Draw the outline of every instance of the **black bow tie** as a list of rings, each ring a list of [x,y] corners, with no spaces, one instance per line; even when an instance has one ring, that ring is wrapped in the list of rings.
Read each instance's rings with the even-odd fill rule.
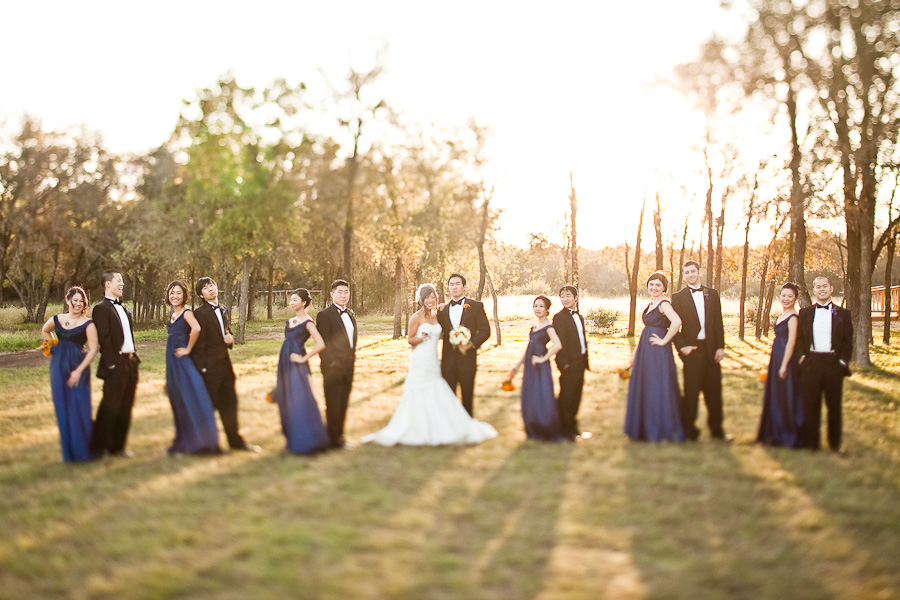
[[[692,294],[693,293],[701,292],[703,291],[702,287],[698,288],[690,288],[689,286],[689,288]]]
[[[576,309],[569,309],[571,314],[575,315],[578,314],[578,310]]]
[[[816,303],[816,308],[819,309],[826,309],[830,310],[832,305],[829,303],[825,305],[822,305],[818,303]]]
[[[340,317],[348,312],[348,309],[344,308],[346,309],[337,308],[337,310]]]
[[[110,302],[113,304],[122,306],[122,302],[120,298],[116,298],[118,299],[110,299]]]
[[[451,306],[455,306],[460,305],[463,303],[464,299],[462,298],[458,300],[451,300],[450,303]]]

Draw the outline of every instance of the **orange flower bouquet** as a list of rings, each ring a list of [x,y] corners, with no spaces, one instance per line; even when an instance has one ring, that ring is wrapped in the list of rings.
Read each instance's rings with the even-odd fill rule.
[[[274,395],[275,397],[275,388],[273,388],[273,389],[265,394],[265,400],[267,403],[274,404],[275,402]]]
[[[55,337],[51,337],[51,338],[43,340],[39,347],[43,354],[43,355],[48,357],[52,354],[55,347],[58,343],[58,341]]]
[[[621,368],[616,371],[616,373],[620,379],[625,380],[630,379],[631,373],[631,366],[627,366]]]
[[[760,374],[759,379],[761,383],[765,384],[767,377],[767,371],[762,371]]]
[[[508,392],[516,389],[511,376],[501,382],[501,389]]]

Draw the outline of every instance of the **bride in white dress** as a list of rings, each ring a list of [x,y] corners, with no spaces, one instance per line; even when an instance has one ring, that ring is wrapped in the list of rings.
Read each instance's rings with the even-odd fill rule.
[[[422,308],[411,317],[409,324],[408,341],[413,348],[401,401],[387,426],[378,432],[362,437],[363,442],[374,442],[383,446],[404,445],[432,445],[478,443],[497,436],[496,430],[489,424],[472,419],[442,376],[437,354],[437,345],[442,335],[442,326],[438,323],[436,314],[437,300],[435,289],[431,284],[423,284],[417,289],[416,300]]]

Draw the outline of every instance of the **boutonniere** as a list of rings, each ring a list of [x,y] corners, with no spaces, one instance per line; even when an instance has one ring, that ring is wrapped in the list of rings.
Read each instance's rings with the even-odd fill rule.
[[[467,309],[471,306],[467,303],[463,305],[464,310],[465,309]]]
[[[702,293],[704,298],[708,298],[709,294],[707,290],[705,288]]]

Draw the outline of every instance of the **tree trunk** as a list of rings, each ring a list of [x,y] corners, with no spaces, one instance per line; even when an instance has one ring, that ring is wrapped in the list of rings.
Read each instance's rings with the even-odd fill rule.
[[[761,337],[762,333],[762,318],[765,306],[765,286],[768,269],[769,259],[768,248],[764,259],[760,281],[758,296],[757,311],[755,329],[755,336],[758,341]]]
[[[772,278],[769,283],[768,292],[767,290],[766,298],[764,316],[764,333],[765,337],[769,337],[769,331],[771,324],[771,311],[776,283],[774,278]]]
[[[758,173],[757,175],[749,202],[747,214],[747,220],[745,228],[745,240],[743,248],[742,274],[741,281],[741,289],[739,313],[739,339],[744,342],[745,336],[745,304],[747,288],[748,267],[749,259],[749,234],[753,212],[756,187],[758,180]]]
[[[690,211],[686,217],[679,261],[678,282],[674,289],[679,290],[682,288],[683,280],[683,267],[685,260],[686,241],[688,232],[690,213]]]
[[[35,323],[43,323],[45,319],[46,310],[55,279],[58,268],[60,250],[58,246],[53,249],[50,262],[50,271],[41,296],[39,305],[35,315]]]
[[[716,251],[714,288],[721,291],[722,283],[722,274],[724,250],[723,249],[723,238],[725,219],[725,211],[727,199],[732,189],[728,186],[721,198],[721,205],[720,214],[716,221]]]
[[[641,236],[643,219],[646,202],[645,197],[640,213],[636,240],[635,253],[633,263],[633,268],[630,274],[629,288],[630,294],[630,303],[629,324],[626,337],[635,337],[636,307],[636,300],[638,285],[638,280],[641,252]],[[627,243],[626,245],[626,257],[627,255]]]
[[[353,151],[348,169],[345,203],[346,208],[345,217],[345,224],[343,234],[343,276],[353,288],[352,273],[352,249],[354,230],[354,206],[353,199],[359,163],[359,144],[362,128],[362,119],[358,118],[356,122],[357,128],[354,137]],[[351,294],[351,308],[356,311],[356,299],[359,294]]]
[[[489,272],[487,272],[487,283],[493,302],[493,309],[494,325],[496,333],[496,345],[498,346],[502,345],[502,334],[499,319],[499,303],[497,294],[492,282],[492,279]]]
[[[709,160],[708,153],[711,141],[709,129],[707,130],[706,137],[706,144],[703,151],[707,173],[708,185],[706,193],[705,214],[705,219],[707,234],[707,281],[706,285],[709,287],[714,287],[714,263],[713,230],[714,225],[713,221],[712,204],[712,200],[714,188],[712,169]],[[702,252],[702,240],[701,242],[701,254]],[[702,268],[702,259],[700,262]]]
[[[393,333],[392,339],[400,339],[402,336],[402,326],[403,292],[403,271],[401,258],[398,254],[395,259],[395,271],[394,275],[395,285],[394,312]]]
[[[791,241],[791,251],[790,276],[793,281],[800,289],[799,303],[803,307],[810,306],[811,300],[805,278],[805,256],[807,241],[807,235],[805,219],[805,201],[800,170],[801,164],[801,149],[797,129],[797,110],[796,93],[793,88],[793,80],[790,69],[786,69],[787,97],[786,101],[788,110],[792,152],[790,162],[791,179],[790,210],[791,227],[790,231]]]
[[[269,263],[267,277],[267,286],[268,290],[266,311],[267,309],[267,320],[270,321],[273,319],[274,288],[275,259],[272,258]]]
[[[247,312],[246,308],[249,302],[250,274],[251,269],[250,264],[251,260],[249,256],[242,259],[242,273],[240,291],[240,301],[238,313],[239,317],[238,330],[235,339],[237,344],[245,344],[245,335],[247,316]]]
[[[656,201],[653,218],[654,218],[654,226],[656,237],[656,271],[664,271],[664,263],[663,240],[661,230],[661,211],[659,191],[657,190],[655,197]]]
[[[577,195],[574,187],[573,174],[570,170],[569,176],[570,180],[570,257],[571,285],[577,287],[579,278],[578,259],[577,228]]]
[[[890,344],[891,321],[892,301],[892,294],[891,290],[892,284],[892,274],[893,262],[896,244],[896,237],[892,236],[888,241],[886,248],[885,286],[884,309],[883,336],[883,341],[886,346]]]

